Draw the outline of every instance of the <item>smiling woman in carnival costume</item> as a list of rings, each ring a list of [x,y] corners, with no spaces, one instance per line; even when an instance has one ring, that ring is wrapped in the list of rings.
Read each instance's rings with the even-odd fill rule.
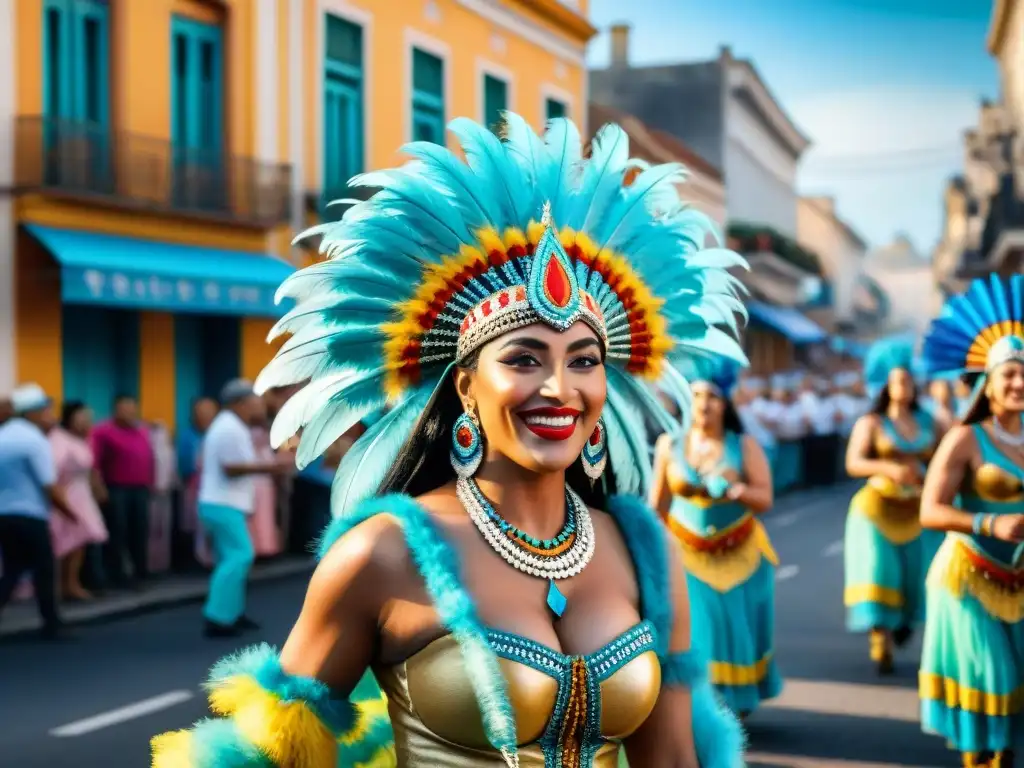
[[[754,517],[769,510],[773,504],[772,477],[764,451],[752,436],[746,435],[729,395],[736,378],[736,365],[726,359],[696,362],[692,385],[692,425],[684,436],[665,434],[657,444],[651,502],[680,544],[695,623],[693,628],[694,646],[707,651],[711,661],[711,682],[731,709],[744,717],[754,711],[762,701],[779,695],[783,684],[774,657],[774,580],[778,560],[762,524]]]
[[[507,767],[615,768],[624,749],[634,767],[739,768],[743,734],[707,682],[707,664],[691,648],[690,608],[681,563],[660,522],[635,496],[647,490],[650,467],[642,429],[645,416],[673,426],[652,388],[658,378],[685,409],[690,393],[676,368],[696,353],[744,358],[733,336],[716,329],[742,310],[726,268],[743,262],[727,250],[700,250],[711,225],[678,200],[679,165],[646,167],[626,186],[628,139],[618,126],[604,127],[585,160],[577,130],[568,120],[554,120],[541,141],[518,115],[508,114],[504,142],[465,118],[449,124],[467,156],[465,164],[445,148],[420,142],[403,148],[414,162],[353,180],[381,191],[350,209],[340,223],[319,226],[328,260],[290,277],[279,293],[299,302],[275,329],[293,334],[257,383],[263,387],[313,380],[284,407],[273,427],[275,443],[302,429],[298,463],[309,462],[362,417],[389,402],[391,410],[347,453],[334,484],[334,512],[301,615],[279,656],[265,645],[218,664],[209,683],[211,705],[222,718],[156,740],[154,766],[315,767],[389,764],[413,768]],[[386,695],[395,758],[373,753],[373,705],[357,708],[347,698],[368,667]]]
[[[974,398],[960,425],[952,429],[942,442],[930,467],[922,498],[922,521],[927,527],[949,532],[929,571],[927,585],[927,615],[920,675],[923,729],[941,736],[963,756],[963,765],[1008,768],[1024,740],[1024,581],[1024,433],[1020,419],[1024,410],[1024,278],[1017,274],[1005,281],[995,276],[973,282],[966,294],[952,298],[932,325],[924,345],[925,362],[933,374],[962,374],[974,380]]]
[[[870,632],[870,656],[881,675],[893,672],[893,648],[907,643],[915,626],[923,620],[925,563],[919,514],[920,492],[928,461],[937,444],[938,432],[934,419],[919,406],[913,372],[913,341],[903,337],[877,341],[866,355],[864,375],[868,388],[876,395],[873,410],[856,421],[848,444],[846,466],[849,476],[868,480],[851,500],[844,538],[845,578],[844,600],[847,610],[847,627],[851,632]]]

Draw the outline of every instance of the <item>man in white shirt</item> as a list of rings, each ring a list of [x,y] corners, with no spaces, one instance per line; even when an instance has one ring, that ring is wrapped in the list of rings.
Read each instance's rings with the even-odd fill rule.
[[[202,446],[202,463],[198,499],[198,516],[211,541],[215,564],[210,580],[209,594],[204,609],[206,637],[233,637],[248,629],[257,629],[258,625],[245,615],[246,586],[254,554],[246,522],[246,517],[254,511],[255,491],[252,476],[258,474],[277,474],[290,471],[290,457],[284,454],[278,462],[258,462],[252,439],[251,425],[263,412],[261,401],[248,381],[237,378],[224,386],[220,397],[222,408],[205,434]]]
[[[762,415],[767,402],[763,395],[765,387],[764,379],[750,377],[743,380],[738,387],[733,397],[733,401],[740,421],[746,433],[750,434],[768,454],[775,446],[775,438],[762,419]]]
[[[834,395],[831,380],[816,378],[812,381],[813,391],[803,399],[810,432],[805,439],[805,479],[808,486],[832,485],[836,478],[838,442],[837,437],[838,422],[841,418]]]

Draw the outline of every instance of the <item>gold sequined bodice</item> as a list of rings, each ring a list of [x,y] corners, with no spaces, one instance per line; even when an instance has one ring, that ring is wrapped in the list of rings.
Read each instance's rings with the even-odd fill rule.
[[[654,709],[661,687],[661,669],[653,648],[653,628],[644,622],[588,657],[569,657],[517,636],[489,631],[491,646],[498,657],[516,719],[520,766],[524,768],[544,768],[546,754],[571,747],[558,764],[594,768],[617,768],[621,740],[636,731]],[[446,634],[400,664],[374,670],[380,685],[387,695],[399,765],[408,768],[504,768],[506,761],[488,744],[472,682],[473,672],[454,637]]]
[[[983,501],[1002,503],[1024,502],[1024,482],[1018,477],[1005,470],[997,464],[989,462],[981,465],[973,474],[969,474],[967,480],[967,488],[972,491]]]

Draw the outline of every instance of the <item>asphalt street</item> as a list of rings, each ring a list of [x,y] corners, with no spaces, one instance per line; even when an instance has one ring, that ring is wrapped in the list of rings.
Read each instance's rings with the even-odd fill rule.
[[[920,734],[915,688],[919,647],[913,643],[897,657],[897,675],[880,680],[867,660],[867,638],[845,634],[841,601],[843,521],[850,488],[789,498],[765,519],[782,562],[777,574],[778,655],[787,684],[782,696],[749,719],[749,768],[938,768],[960,764],[939,739]],[[75,641],[50,646],[27,640],[0,642],[0,765],[4,768],[145,768],[148,764],[148,739],[155,733],[187,726],[207,713],[198,684],[213,661],[232,648],[232,641],[210,641],[200,637],[197,605],[186,605],[121,621],[81,628]],[[260,639],[281,644],[300,607],[305,579],[293,578],[253,587],[250,612],[269,628]]]

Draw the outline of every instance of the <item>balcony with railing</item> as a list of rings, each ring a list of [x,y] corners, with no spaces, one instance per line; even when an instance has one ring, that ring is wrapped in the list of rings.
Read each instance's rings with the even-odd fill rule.
[[[227,155],[216,148],[186,148],[158,138],[112,131],[98,125],[36,116],[23,116],[15,118],[15,149],[14,190],[15,194],[39,193],[89,201],[131,210],[180,215],[259,227],[270,227],[290,221],[291,166]]]

